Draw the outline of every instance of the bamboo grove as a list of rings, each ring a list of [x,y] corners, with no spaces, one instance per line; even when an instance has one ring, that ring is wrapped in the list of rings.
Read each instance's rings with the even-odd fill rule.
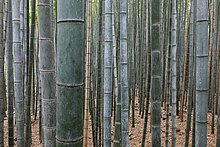
[[[0,147],[9,146],[28,147],[33,146],[33,122],[38,122],[39,141],[42,146],[49,147],[71,147],[92,146],[97,147],[102,146],[106,147],[151,146],[155,147],[166,146],[191,146],[201,147],[210,146],[208,134],[215,134],[214,141],[210,145],[220,147],[220,103],[219,85],[220,71],[220,1],[214,0],[83,0],[0,0]],[[132,143],[132,128],[139,128],[141,135],[137,144]],[[179,128],[183,128],[183,144],[179,144],[178,136]],[[185,125],[179,127],[180,122]],[[140,135],[134,134],[137,138]]]

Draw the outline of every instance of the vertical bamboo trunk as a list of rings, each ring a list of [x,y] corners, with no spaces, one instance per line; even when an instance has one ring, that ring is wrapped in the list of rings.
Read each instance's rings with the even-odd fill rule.
[[[171,43],[172,47],[171,52],[172,72],[172,91],[172,147],[175,147],[176,145],[176,111],[177,93],[177,0],[172,0],[172,21],[171,28],[172,26],[171,39]]]
[[[193,24],[194,26],[193,21],[194,9],[193,5],[194,1],[192,0],[191,0],[191,4],[190,17],[190,22],[189,39],[189,66],[188,87],[188,106],[187,111],[188,109],[187,116],[185,139],[185,147],[188,147],[189,145],[189,137],[191,125],[192,106],[193,98],[193,92],[194,88],[193,87],[194,83],[193,76],[193,67],[194,63],[193,56],[194,51],[193,40],[193,33],[194,29]]]
[[[51,6],[50,0],[38,0],[38,4],[39,26],[39,67],[41,83],[42,93],[42,123],[44,138],[44,146],[52,147],[56,145],[55,137],[56,133],[56,107],[55,86],[55,54],[53,38],[52,25],[51,20],[52,18],[51,9],[53,9]]]
[[[12,13],[13,33],[13,48],[14,70],[14,87],[15,101],[16,119],[17,139],[17,146],[19,147],[23,147],[24,145],[24,119],[23,100],[23,74],[22,69],[23,71],[22,63],[23,51],[21,47],[20,32],[20,8],[20,1],[18,0],[14,0],[12,3]]]
[[[145,108],[146,106],[145,110],[143,133],[141,145],[143,147],[145,146],[146,135],[148,122],[148,118],[149,114],[148,116],[149,106],[150,93],[151,77],[151,45],[149,43],[149,37],[150,39],[149,35],[150,29],[149,31],[150,21],[149,23],[150,17],[150,11],[152,10],[148,10],[152,7],[149,6],[149,1],[147,0],[146,3],[146,11],[145,9],[146,13],[146,38],[145,42],[146,40],[147,53],[146,51],[147,57],[147,76],[146,81],[147,79],[146,92],[146,103]]]
[[[68,0],[64,1],[62,0],[58,0],[57,3],[57,66],[57,71],[56,88],[57,98],[56,121],[56,147],[70,146],[81,147],[83,144],[83,99],[84,85],[83,80],[84,48],[84,0],[80,1],[76,1]]]
[[[171,58],[171,18],[172,20],[171,12],[172,8],[171,7],[171,1],[169,0],[168,3],[168,8],[167,6],[168,12],[168,36],[166,37],[168,37],[167,41],[168,39],[167,46],[167,52],[166,56],[167,60],[166,67],[166,84],[167,82],[166,87],[167,87],[166,90],[166,96],[165,94],[166,98],[166,139],[165,143],[166,147],[170,146],[169,145],[169,117],[170,111],[169,107],[170,103],[171,87],[171,63],[170,65],[171,61],[170,62]]]
[[[151,35],[152,50],[151,55],[151,65],[152,63],[151,76],[151,114],[158,114],[156,115],[151,115],[151,138],[152,146],[161,146],[161,110],[162,90],[161,83],[162,77],[161,79],[162,69],[161,60],[162,60],[161,56],[160,43],[160,0],[153,0],[151,6],[151,13],[152,17],[151,30],[152,28]]]
[[[135,93],[136,89],[135,84],[135,69],[134,71],[135,67],[135,33],[136,35],[135,30],[136,32],[135,28],[136,29],[135,25],[132,25],[136,22],[136,18],[135,11],[136,5],[134,0],[132,0],[132,12],[130,12],[132,16],[132,19],[131,26],[133,26],[132,31],[132,36],[131,40],[132,40],[131,48],[132,52],[131,50],[132,54],[131,52],[132,56],[131,67],[130,66],[131,70],[132,88],[132,98],[131,96],[132,102],[132,127],[135,127],[135,107],[134,109],[135,105]]]
[[[92,15],[92,2],[93,1],[89,0],[87,2],[87,34],[86,39],[87,43],[86,48],[87,46],[86,53],[86,69],[85,90],[85,98],[84,115],[84,135],[83,146],[85,147],[89,146],[87,145],[88,137],[88,128],[89,114],[89,110],[90,92],[90,69],[91,63],[90,65],[91,49],[91,29],[92,21],[91,23]]]
[[[117,58],[116,48],[118,47],[116,46],[117,40],[116,42],[115,25],[114,20],[116,14],[115,11],[113,11],[112,20],[112,29],[113,45],[113,56],[114,72],[114,82],[115,98],[115,102],[116,106],[115,111],[115,124],[114,143],[114,147],[120,147],[121,143],[121,111],[121,97],[119,93],[119,86],[118,81]],[[112,9],[114,10],[116,4],[115,0],[114,2],[113,0]]]
[[[188,32],[189,22],[189,0],[186,0],[185,13],[185,26],[184,43],[184,61],[183,72],[183,76],[182,87],[181,94],[180,115],[181,121],[183,121],[183,112],[184,106],[185,96],[186,98],[185,94],[187,90],[186,87],[187,83],[188,67],[187,62],[188,64],[188,34],[189,30]]]
[[[196,99],[195,103],[196,103],[195,133],[195,145],[201,147],[206,146],[207,142],[207,118],[208,98],[208,80],[207,82],[208,76],[207,77],[208,71],[208,1],[206,0],[197,0],[195,4],[196,4],[196,10],[195,8],[196,14],[196,34],[195,38],[196,58]]]
[[[4,1],[2,0],[0,0],[0,147],[4,147],[4,104],[5,92],[5,88],[4,71],[4,57],[5,55],[3,45],[4,47],[3,40],[3,17],[4,17],[3,13],[3,9]]]
[[[217,72],[217,58],[218,60],[217,53],[217,39],[218,37],[217,36],[218,20],[217,16],[218,18],[218,0],[214,0],[214,15],[213,19],[214,17],[213,25],[214,29],[213,27],[214,30],[213,35],[213,42],[214,58],[214,64],[213,69],[214,67],[213,72],[214,70],[213,75],[215,77],[212,77],[213,81],[217,81],[212,83],[214,83],[214,88],[211,86],[213,89],[211,92],[212,96],[216,103],[215,104],[215,114],[217,114],[217,107],[218,109],[217,103],[218,105],[217,100],[218,96],[217,95],[218,91],[217,93],[218,89],[217,91],[218,87],[217,86],[218,81],[217,76],[218,75]]]
[[[12,1],[10,0],[8,0],[8,66],[7,70],[8,78],[8,111],[8,143],[9,147],[13,147],[14,145],[14,133],[13,120],[14,122],[13,113],[13,103],[14,98],[13,79],[13,68],[12,61],[13,63],[12,46]]]
[[[128,92],[128,71],[127,64],[128,66],[127,47],[127,0],[120,0],[120,69],[121,87],[121,118],[122,144],[123,147],[128,147],[129,145],[129,135],[128,116],[128,112],[129,108],[128,104],[129,99]]]
[[[29,43],[29,39],[26,38],[29,38],[29,15],[26,14],[29,14],[29,0],[24,0],[24,62],[23,60],[24,68],[23,70],[24,74],[24,104],[25,102],[24,106],[25,118],[25,124],[27,121],[26,113],[27,105],[27,76],[28,74],[27,75],[28,60],[27,62],[28,58]],[[25,128],[26,130],[26,127]]]
[[[209,70],[208,75],[208,93],[209,99],[208,101],[210,105],[209,104],[208,109],[211,108],[212,116],[212,120],[211,133],[214,134],[214,128],[215,114],[214,110],[215,104],[214,94],[213,94],[215,87],[215,82],[214,78],[215,73],[214,69],[215,65],[215,61],[214,61],[215,56],[214,51],[215,51],[214,46],[214,38],[213,40],[214,34],[214,25],[213,21],[214,15],[214,0],[210,0],[210,18],[210,29],[209,46],[209,61],[208,66]],[[209,107],[210,106],[212,107]]]
[[[220,146],[220,95],[218,95],[218,109],[217,114],[218,112],[217,127],[217,131],[216,136],[217,134],[216,141],[216,147]],[[220,47],[220,31],[219,26],[218,24],[217,30],[218,28],[217,36],[215,37],[218,37],[217,44],[218,42],[218,50]],[[218,1],[218,23],[219,25],[220,23],[220,1]],[[220,57],[220,53],[218,53],[218,69],[220,69],[220,59],[219,61]],[[218,70],[218,78],[220,77],[220,73]],[[218,91],[220,91],[220,87],[219,87],[218,86]],[[219,85],[220,86],[220,83]]]
[[[99,0],[99,10],[98,17],[99,15],[98,24],[98,35],[97,39],[99,40],[97,51],[97,64],[98,66],[97,73],[98,71],[97,76],[98,76],[97,79],[97,103],[96,108],[97,106],[96,113],[96,131],[97,145],[99,146],[101,143],[101,136],[102,130],[101,123],[102,125],[101,116],[102,99],[101,94],[102,96],[102,86],[101,88],[102,82],[102,30],[103,32],[102,27],[103,19],[102,14],[103,4],[102,0]]]
[[[103,132],[104,138],[103,145],[107,147],[111,147],[111,122],[112,102],[112,61],[113,57],[112,39],[112,0],[106,0],[105,3],[105,10],[104,29],[104,86],[104,99],[103,122]]]
[[[210,26],[209,35],[209,50],[208,48],[209,53],[208,68],[208,93],[209,97],[208,102],[208,110],[211,110],[212,104],[211,89],[215,88],[214,87],[214,84],[212,88],[211,85],[212,87],[212,75],[214,72],[212,67],[214,67],[213,61],[214,57],[213,52],[214,54],[213,49],[214,51],[213,44],[213,32],[214,34],[213,26],[214,28],[213,19],[214,4],[214,0],[209,0],[209,24],[210,22],[209,28]]]
[[[19,9],[20,15],[20,35],[21,45],[21,49],[24,50],[24,0],[20,0],[20,11]],[[24,56],[23,54],[22,59],[23,60],[24,60]],[[21,61],[23,62],[25,61],[23,61]],[[23,67],[24,69],[24,66]],[[24,83],[24,80],[23,81]]]
[[[35,25],[35,14],[36,0],[32,0],[31,3],[31,11],[32,9],[31,18],[31,26],[30,43],[30,47],[27,51],[29,55],[27,56],[28,58],[28,76],[27,80],[28,78],[27,88],[28,86],[27,93],[27,97],[26,114],[26,145],[27,147],[31,146],[32,141],[31,136],[31,131],[32,133],[31,126],[31,108],[30,110],[31,105],[32,95],[31,86],[33,81],[32,80],[33,69],[34,63],[34,43]],[[29,40],[29,37],[26,39]],[[28,31],[27,33],[27,37],[28,35]],[[28,10],[26,11],[28,12]],[[28,15],[30,14],[26,14]],[[28,23],[27,25],[29,25]],[[27,46],[28,48],[28,45]]]

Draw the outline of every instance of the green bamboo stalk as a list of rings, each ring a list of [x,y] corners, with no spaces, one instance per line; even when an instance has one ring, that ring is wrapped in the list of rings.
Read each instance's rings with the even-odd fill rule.
[[[151,45],[149,41],[150,35],[150,23],[149,19],[150,21],[151,12],[150,8],[151,8],[149,4],[150,4],[148,0],[146,2],[146,12],[147,10],[146,15],[147,19],[146,24],[147,22],[146,27],[146,37],[147,53],[147,77],[146,94],[146,103],[145,107],[146,107],[145,109],[144,124],[142,140],[141,145],[143,147],[145,146],[146,135],[148,120],[149,103],[150,97],[149,99],[150,95],[150,91],[151,79]]]
[[[207,82],[208,76],[208,25],[208,1],[206,0],[197,0],[195,4],[196,6],[195,12],[196,14],[196,39],[195,43],[196,53],[196,99],[195,104],[196,102],[195,129],[195,145],[201,147],[206,146],[207,144],[207,119],[208,99],[208,80]]]
[[[151,12],[152,18],[151,16],[152,21],[151,26],[152,31],[151,32],[151,42],[152,44],[151,61],[152,66],[151,71],[151,114],[158,114],[156,115],[151,115],[151,138],[152,146],[161,146],[161,110],[162,90],[161,84],[162,76],[161,78],[162,71],[162,67],[161,63],[162,57],[161,59],[160,40],[160,33],[159,35],[160,29],[160,0],[155,0],[151,2]]]
[[[129,103],[128,86],[128,66],[127,47],[127,0],[120,0],[120,68],[121,94],[121,123],[122,141],[122,146],[124,147],[128,147],[129,145],[129,135],[128,116],[128,112],[129,108],[128,103]]]
[[[171,51],[172,57],[172,75],[171,79],[172,77],[172,147],[175,147],[176,145],[176,111],[177,93],[177,74],[177,0],[172,0],[172,24],[171,43],[172,47]]]
[[[22,63],[23,51],[21,47],[20,32],[20,1],[18,0],[14,0],[12,3],[12,13],[13,33],[13,48],[14,54],[13,58],[14,64],[14,87],[15,101],[16,119],[17,139],[17,146],[19,147],[23,147],[24,145],[24,117],[23,98],[23,74],[22,69],[23,71]]]
[[[120,79],[118,80],[117,62],[117,58],[116,43],[118,42],[116,42],[115,25],[114,20],[116,13],[115,15],[115,11],[113,11],[112,20],[112,28],[113,46],[113,56],[114,74],[114,82],[115,98],[115,102],[116,106],[115,111],[115,125],[114,142],[114,147],[120,147],[121,145],[121,113],[121,97],[119,92],[120,88],[120,82],[119,84]],[[112,8],[114,10],[116,4],[115,1],[113,1]]]
[[[31,129],[31,112],[30,106],[31,108],[32,92],[31,88],[32,84],[32,78],[34,62],[34,46],[35,22],[35,14],[36,4],[36,0],[32,0],[31,3],[31,11],[32,9],[31,18],[31,27],[30,42],[30,46],[29,50],[26,51],[29,52],[28,59],[28,74],[27,93],[27,97],[26,114],[26,145],[27,147],[31,146],[32,141],[31,134],[32,130]],[[29,37],[27,37],[27,40],[29,40]],[[27,12],[29,12],[28,10],[27,8]],[[28,13],[27,15],[29,15]],[[28,23],[27,25],[29,25]],[[28,35],[28,32],[27,33]],[[27,46],[28,48],[28,45]]]
[[[57,60],[57,77],[56,82],[57,87],[56,91],[57,95],[56,123],[56,146],[59,147],[68,146],[81,147],[83,144],[83,103],[84,99],[83,97],[84,87],[83,78],[84,51],[84,4],[84,0],[80,1],[76,1],[68,0],[64,1],[62,0],[58,0],[57,3]]]
[[[193,18],[194,12],[193,5],[194,1],[192,0],[191,1],[191,5],[190,18],[190,22],[189,39],[190,39],[189,46],[189,73],[188,82],[189,80],[188,85],[188,105],[187,120],[185,138],[185,147],[188,147],[189,145],[189,136],[191,125],[192,106],[193,98],[193,67],[194,64],[193,59],[194,46],[193,45],[193,35],[194,35],[193,33],[194,29],[193,24],[194,26],[193,22]]]
[[[10,0],[8,0],[8,71],[7,69],[8,75],[8,109],[8,142],[9,147],[13,147],[14,145],[14,128],[13,124],[14,120],[13,115],[14,92],[13,83],[14,83],[13,78],[13,64],[12,45],[12,11],[12,1]]]
[[[104,97],[103,101],[104,99],[103,121],[103,132],[104,138],[103,145],[107,147],[110,147],[111,145],[111,122],[112,102],[112,61],[113,57],[112,38],[112,0],[106,0],[105,3],[105,10],[104,29],[104,80]]]
[[[169,117],[170,111],[169,109],[171,93],[171,46],[172,48],[171,41],[171,23],[172,17],[171,13],[172,7],[171,9],[172,4],[171,6],[171,2],[170,0],[166,3],[168,4],[167,8],[168,14],[168,22],[167,26],[168,28],[167,32],[168,30],[167,39],[168,37],[167,41],[168,41],[167,45],[166,49],[167,47],[166,59],[167,57],[166,61],[167,59],[166,68],[166,72],[167,70],[166,76],[166,80],[165,80],[167,84],[166,85],[167,89],[166,87],[166,139],[165,143],[166,147],[170,146],[169,145]]]
[[[38,4],[39,26],[39,67],[41,83],[42,93],[42,123],[44,138],[43,140],[44,146],[52,147],[56,145],[55,134],[56,136],[56,110],[55,81],[55,54],[53,38],[52,26],[51,19],[53,18],[51,13],[51,9],[53,9],[51,6],[50,0],[38,0]]]

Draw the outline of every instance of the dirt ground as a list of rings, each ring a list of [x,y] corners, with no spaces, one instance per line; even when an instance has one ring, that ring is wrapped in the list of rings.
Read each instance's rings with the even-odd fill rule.
[[[31,122],[32,120],[32,147],[41,147],[41,144],[39,138],[39,119],[35,120],[34,121],[34,117],[33,116]],[[6,117],[5,116],[4,125],[4,143],[5,147],[8,147],[8,121]],[[14,124],[14,141],[15,147],[17,146],[17,142],[16,139],[17,141],[16,134],[16,128]]]
[[[135,128],[131,128],[131,117],[130,120],[129,132],[130,142],[130,146],[133,147],[138,147],[141,145],[141,141],[144,121],[143,120],[139,114],[138,109],[138,103],[136,103],[135,110]],[[184,111],[184,120],[182,123],[177,115],[177,123],[176,142],[176,146],[179,147],[184,147],[185,143],[185,135],[186,115],[187,111]],[[39,120],[34,120],[32,117],[32,147],[40,147],[42,146],[39,139]],[[215,147],[216,141],[216,131],[217,129],[215,127],[215,134],[211,134],[211,113],[209,113],[208,116],[208,128],[207,143],[207,147]],[[165,121],[166,116],[166,112],[162,109],[161,125],[162,131],[161,133],[162,137],[162,146],[164,147],[165,145],[165,127],[166,119]],[[148,120],[148,124],[146,140],[145,145],[146,147],[151,146],[151,137],[149,125],[149,119]],[[5,147],[9,146],[8,145],[8,139],[7,134],[8,136],[7,123],[7,118],[5,117],[4,125],[5,137]],[[92,147],[92,134],[91,121],[89,121],[89,126],[88,147]],[[171,121],[171,117],[169,118],[170,124],[169,122],[170,127],[169,134],[169,146],[171,146],[171,136],[172,138],[171,130],[171,126],[172,122]],[[15,131],[15,137],[14,142],[16,147],[16,129]],[[191,147],[191,143],[192,137],[190,132],[190,145]],[[112,134],[114,133],[113,130],[114,130],[114,126],[112,126]],[[217,122],[217,116],[215,119],[215,125]],[[149,114],[149,118],[150,118],[150,113],[147,114]],[[171,113],[171,108],[170,111]]]

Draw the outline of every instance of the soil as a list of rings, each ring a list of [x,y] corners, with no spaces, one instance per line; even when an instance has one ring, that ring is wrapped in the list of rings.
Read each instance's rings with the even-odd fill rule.
[[[135,126],[133,129],[131,126],[131,117],[129,121],[130,123],[129,129],[130,145],[132,147],[138,147],[141,145],[142,133],[144,124],[144,120],[139,114],[138,103],[136,103],[135,110]],[[179,147],[184,147],[185,145],[185,136],[186,120],[187,112],[188,111],[184,110],[184,117],[183,122],[181,122],[179,116],[177,116],[177,122],[176,120],[177,125],[176,134],[176,146]],[[42,147],[41,143],[39,139],[39,120],[34,120],[34,117],[32,117],[32,147]],[[207,147],[215,147],[216,141],[216,133],[217,127],[216,129],[217,120],[217,116],[215,116],[215,133],[211,135],[211,113],[208,113],[208,126],[207,143]],[[165,140],[166,116],[166,112],[165,112],[162,107],[161,123],[161,127],[162,131],[161,134],[161,142],[163,147],[165,146]],[[151,137],[149,124],[151,123],[149,121],[150,117],[150,113],[148,113],[148,125],[146,138],[145,145],[146,147],[151,146]],[[7,118],[5,117],[4,125],[5,137],[5,147],[9,146],[8,145],[8,141]],[[90,147],[94,146],[92,144],[92,134],[91,121],[89,121],[88,146]],[[171,119],[171,115],[169,118],[169,146],[171,146],[171,136],[172,138],[171,129],[171,123],[172,125]],[[190,135],[189,146],[191,146],[192,138],[192,132],[190,132]],[[14,141],[16,147],[16,128],[15,130],[15,134]],[[112,126],[112,135],[114,132],[114,126]],[[170,108],[170,112],[171,114],[171,110]]]

